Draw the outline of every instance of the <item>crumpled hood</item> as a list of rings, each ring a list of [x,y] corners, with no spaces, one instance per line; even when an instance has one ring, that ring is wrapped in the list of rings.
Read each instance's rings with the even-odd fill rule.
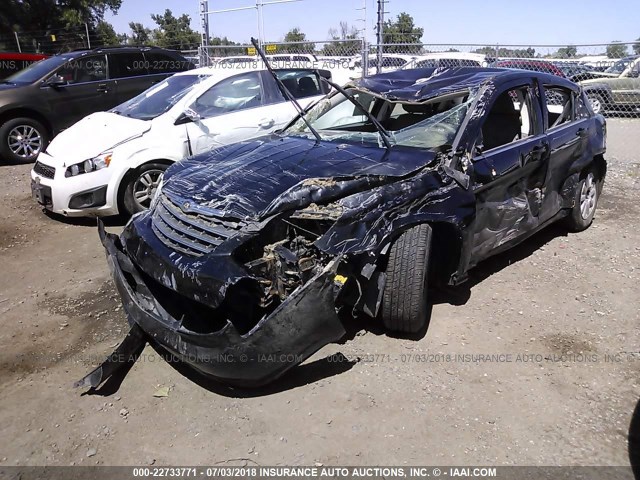
[[[165,174],[163,193],[181,203],[196,203],[199,210],[209,211],[214,215],[226,217],[259,219],[289,208],[300,207],[329,198],[333,199],[389,181],[387,177],[402,177],[432,162],[436,156],[435,152],[399,147],[395,147],[389,151],[376,145],[367,146],[326,142],[317,143],[307,138],[271,136],[258,140],[228,146],[179,162],[171,167]]]
[[[69,164],[82,161],[96,156],[120,143],[143,134],[151,128],[151,122],[131,118],[109,112],[99,112],[89,115],[56,136],[46,149],[47,153],[54,158]]]

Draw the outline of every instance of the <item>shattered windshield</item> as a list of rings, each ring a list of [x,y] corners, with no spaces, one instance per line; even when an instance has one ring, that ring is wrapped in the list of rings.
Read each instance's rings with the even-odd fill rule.
[[[112,112],[133,118],[143,120],[150,120],[157,117],[170,109],[177,101],[183,97],[199,82],[208,77],[201,75],[175,75],[168,78],[137,96],[122,104],[114,108]]]
[[[458,92],[433,98],[423,102],[393,102],[351,87],[347,92],[365,109],[390,133],[390,143],[396,145],[427,149],[435,149],[447,145],[451,145],[466,115],[474,95],[469,91]],[[319,102],[306,114],[306,118],[318,132],[324,141],[350,141],[383,145],[378,129],[349,99],[340,93],[336,94]],[[306,124],[299,117],[284,133],[290,135],[313,136]]]

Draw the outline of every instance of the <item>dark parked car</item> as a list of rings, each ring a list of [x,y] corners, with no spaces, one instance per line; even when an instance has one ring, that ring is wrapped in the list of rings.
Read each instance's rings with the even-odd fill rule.
[[[432,69],[405,70],[366,78],[347,87],[347,96],[337,91],[314,105],[303,118],[297,118],[280,134],[221,148],[174,164],[167,172],[149,211],[133,218],[119,237],[98,228],[132,329],[118,353],[136,349],[149,338],[197,369],[221,381],[247,386],[267,383],[345,333],[336,309],[357,310],[381,321],[390,330],[400,332],[422,331],[428,322],[428,285],[462,283],[477,262],[514,246],[558,219],[577,232],[591,225],[606,173],[604,117],[592,113],[578,85],[553,75],[501,69],[459,68],[437,73]],[[98,385],[115,368],[113,360],[83,379],[78,385]]]
[[[537,60],[521,59],[523,60],[515,59],[508,60],[502,60],[495,62],[494,66],[501,68],[508,68],[532,71],[546,73],[558,76],[564,78],[566,77],[565,73],[557,66],[550,62]]]
[[[48,58],[48,55],[35,53],[20,53],[0,52],[0,80],[25,68],[38,61]]]
[[[191,68],[192,64],[176,52],[152,47],[111,47],[71,52],[54,56],[36,63],[0,81],[0,158],[11,161],[33,161],[53,136],[90,113],[109,109],[135,96],[173,73]]]

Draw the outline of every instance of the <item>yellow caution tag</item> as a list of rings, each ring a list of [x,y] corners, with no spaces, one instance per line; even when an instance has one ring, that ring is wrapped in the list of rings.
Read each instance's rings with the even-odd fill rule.
[[[346,283],[347,279],[348,278],[341,275],[336,275],[334,279],[334,281],[343,285]]]

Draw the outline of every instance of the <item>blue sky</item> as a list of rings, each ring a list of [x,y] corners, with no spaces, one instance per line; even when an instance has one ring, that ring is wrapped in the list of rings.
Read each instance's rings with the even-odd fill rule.
[[[432,1],[389,0],[386,6],[387,16],[394,16],[403,11],[410,13],[425,32],[422,38],[424,43],[521,44],[563,44],[605,43],[613,40],[630,41],[640,37],[640,0],[610,0],[606,2],[594,0],[540,0],[534,1],[512,0],[468,0]],[[272,41],[282,40],[286,32],[293,27],[300,27],[310,40],[319,41],[327,39],[329,28],[338,26],[341,19],[362,29],[362,2],[367,1],[369,37],[373,40],[376,0],[302,0],[294,3],[264,6],[265,38]],[[135,21],[154,27],[150,14],[163,12],[167,7],[177,14],[187,13],[191,16],[193,29],[199,29],[199,0],[124,0],[117,15],[107,14],[106,19],[111,22],[119,33],[128,32],[128,22]],[[257,35],[256,10],[210,15],[211,35],[228,37],[232,40],[244,42]],[[214,10],[255,5],[255,0],[209,0],[209,8]]]

